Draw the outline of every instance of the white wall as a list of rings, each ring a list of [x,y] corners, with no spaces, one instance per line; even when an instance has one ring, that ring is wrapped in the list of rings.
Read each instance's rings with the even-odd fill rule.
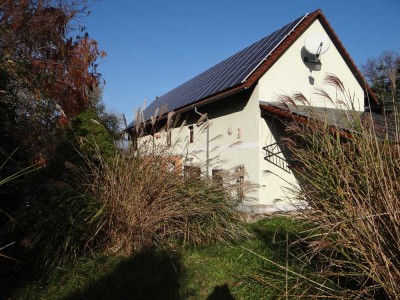
[[[237,95],[229,97],[223,105],[213,106],[207,106],[199,107],[198,111],[202,113],[208,113],[210,118],[209,137],[210,137],[209,152],[211,163],[209,170],[209,176],[213,169],[231,170],[238,165],[244,165],[245,169],[245,180],[257,183],[259,168],[258,154],[260,146],[259,137],[259,126],[260,112],[258,102],[259,97],[257,86],[250,95],[243,97]],[[195,139],[193,144],[189,145],[188,153],[196,153],[189,157],[193,158],[193,163],[199,163],[204,166],[206,155],[206,129],[194,126],[195,134]],[[255,189],[252,193],[248,193],[244,209],[254,209],[255,199],[259,199],[258,189]],[[218,110],[218,115],[206,109],[214,109]],[[230,105],[239,106],[232,111]],[[234,104],[233,102],[241,102],[241,105]],[[183,133],[188,135],[188,131]]]
[[[325,32],[320,22],[316,20],[283,55],[259,81],[259,96],[261,101],[273,102],[278,101],[280,95],[292,95],[293,93],[300,92],[309,100],[311,105],[321,107],[329,107],[346,109],[354,106],[355,110],[363,111],[364,107],[364,92],[349,68],[332,42],[328,51],[320,57],[322,64],[321,71],[311,71],[303,62],[304,49],[302,50],[306,36],[312,33],[321,33]],[[268,162],[264,158],[264,153],[260,149],[259,158],[259,165],[260,169],[259,184],[263,187],[260,191],[260,204],[271,204],[276,208],[282,209],[291,207],[286,203],[281,202],[274,204],[277,199],[285,199],[287,195],[287,188],[291,187],[287,182],[295,184],[296,180],[292,174],[288,173]],[[348,102],[334,87],[324,85],[324,79],[327,73],[331,73],[337,76],[344,84],[351,96]],[[269,127],[262,118],[259,123],[260,125],[260,142],[263,146],[276,142]],[[335,102],[333,103],[314,93],[318,87],[325,90]],[[340,104],[341,99],[346,105]]]
[[[209,120],[209,156],[210,160],[209,173],[210,177],[213,169],[233,170],[237,165],[244,165],[245,169],[245,180],[257,183],[259,171],[259,163],[258,156],[261,145],[259,141],[259,127],[260,113],[258,101],[259,97],[257,86],[251,91],[237,94],[221,100],[214,104],[198,107],[198,111],[203,114],[208,112]],[[189,128],[188,124],[172,129],[172,146],[170,149],[173,154],[183,156],[183,160],[182,165],[192,165],[201,167],[203,176],[205,175],[206,167],[206,148],[207,134],[206,123],[198,127],[194,122],[193,126],[194,136],[194,142],[189,144]],[[248,210],[254,210],[257,206],[257,202],[259,197],[258,189],[254,189],[251,193],[247,193],[243,209]],[[158,145],[166,145],[166,132],[162,130],[159,136],[155,141]],[[147,136],[140,139],[140,143],[144,143],[151,144],[152,137]],[[189,120],[200,118],[200,116],[195,116],[192,110]]]
[[[320,56],[322,67],[320,71],[311,71],[303,62],[303,57],[302,52],[305,38],[310,34],[317,33],[324,33],[325,31],[320,22],[316,20],[297,40],[283,55],[259,81],[260,89],[260,100],[267,101],[278,101],[280,95],[290,95],[296,92],[301,92],[310,101],[312,105],[320,107],[327,107],[346,108],[337,101],[334,103],[327,101],[322,97],[315,94],[317,88],[322,88],[327,91],[333,100],[343,100],[350,108],[354,103],[354,108],[360,111],[364,111],[364,92],[349,68],[332,42],[328,51]],[[353,98],[348,101],[338,94],[336,89],[323,84],[326,73],[331,73],[337,76],[346,86]],[[309,83],[313,80],[313,84]]]

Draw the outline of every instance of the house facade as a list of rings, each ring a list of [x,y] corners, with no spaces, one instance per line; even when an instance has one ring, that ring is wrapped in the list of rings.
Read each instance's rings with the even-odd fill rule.
[[[242,208],[253,213],[286,209],[291,209],[283,200],[287,197],[288,187],[296,182],[283,153],[281,138],[284,134],[281,123],[276,121],[273,109],[268,114],[262,113],[266,103],[280,103],[282,96],[300,93],[308,99],[310,106],[329,109],[353,109],[360,112],[376,99],[364,79],[321,11],[317,11],[304,15],[278,30],[157,99],[144,110],[142,119],[138,118],[127,129],[132,139],[140,143],[156,138],[158,143],[168,145],[173,144],[177,157],[182,157],[179,166],[200,168],[202,175],[214,175],[223,170],[230,170],[237,173],[236,182],[248,181],[257,186],[243,199]],[[326,74],[334,74],[343,82],[352,96],[349,102],[339,98],[335,87],[323,85]],[[325,53],[310,53],[305,47],[306,37],[321,37],[325,46],[329,46]],[[135,130],[135,124],[149,124],[152,115],[157,117],[158,126],[156,134],[151,136],[149,131],[140,137]],[[180,115],[180,122],[171,127],[165,126],[170,112]],[[333,101],[329,101],[324,97],[315,93],[317,88],[323,88]],[[202,122],[197,121],[202,114]]]

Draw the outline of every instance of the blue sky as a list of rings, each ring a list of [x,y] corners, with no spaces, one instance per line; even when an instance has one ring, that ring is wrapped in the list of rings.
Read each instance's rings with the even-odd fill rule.
[[[369,58],[377,57],[385,50],[400,52],[400,0],[382,0],[378,1],[364,0],[332,0],[328,1],[302,0],[284,0],[274,1],[248,0],[244,1],[230,0],[168,0],[99,0],[91,8],[91,15],[81,20],[89,32],[90,36],[99,42],[99,47],[108,54],[101,64],[99,70],[106,82],[104,93],[104,101],[107,107],[117,113],[124,113],[130,122],[133,118],[135,110],[145,102],[149,103],[157,96],[161,95],[284,25],[296,18],[320,8],[323,12],[355,62],[359,66]]]

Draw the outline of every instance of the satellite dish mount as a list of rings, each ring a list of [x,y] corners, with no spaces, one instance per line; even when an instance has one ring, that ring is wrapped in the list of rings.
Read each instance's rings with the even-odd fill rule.
[[[307,50],[308,54],[308,55],[303,58],[304,62],[310,65],[311,65],[313,71],[320,71],[322,66],[322,64],[320,58],[321,54],[325,53],[329,48],[330,44],[329,38],[325,35],[321,34],[310,34],[305,40],[305,49]]]

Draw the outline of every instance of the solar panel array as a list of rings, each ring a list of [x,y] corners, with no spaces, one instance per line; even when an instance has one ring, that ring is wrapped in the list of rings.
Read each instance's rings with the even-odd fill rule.
[[[294,30],[304,17],[304,16],[291,22],[280,29],[228,58],[165,94],[155,99],[143,112],[145,121],[149,120],[160,108],[164,113],[170,112],[194,103],[200,100],[233,87],[242,83],[283,40],[293,30]],[[134,126],[133,121],[127,128]]]

